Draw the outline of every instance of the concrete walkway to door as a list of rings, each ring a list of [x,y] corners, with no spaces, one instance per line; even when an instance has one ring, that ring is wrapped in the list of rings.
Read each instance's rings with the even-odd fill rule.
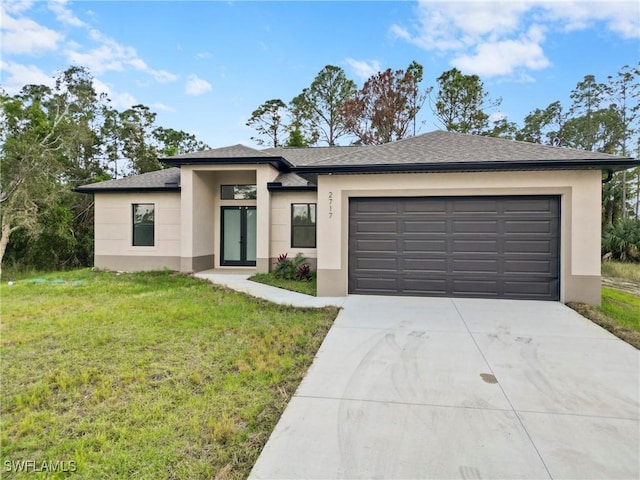
[[[640,352],[558,302],[398,297],[349,296],[301,385],[287,407],[253,469],[250,479],[350,478],[377,479],[514,479],[519,478],[640,479]]]

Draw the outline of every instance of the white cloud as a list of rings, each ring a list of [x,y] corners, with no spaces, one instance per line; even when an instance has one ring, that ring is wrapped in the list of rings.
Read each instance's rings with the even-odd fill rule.
[[[48,7],[51,11],[55,13],[57,20],[64,24],[76,27],[82,27],[86,25],[85,23],[76,16],[73,13],[70,9],[66,8],[67,0],[53,0],[48,3]]]
[[[0,66],[2,73],[2,85],[8,94],[13,95],[17,94],[26,85],[32,84],[41,85],[54,86],[55,80],[52,76],[45,74],[41,69],[34,65],[26,65],[5,61],[1,61]]]
[[[380,63],[376,60],[366,61],[368,60],[356,60],[350,57],[345,59],[345,62],[353,69],[354,73],[358,77],[363,80],[368,80],[372,76],[377,74],[380,70]]]
[[[93,85],[98,94],[106,94],[111,101],[111,106],[112,106],[118,109],[127,109],[138,103],[134,96],[127,92],[119,92],[115,91],[108,85],[98,79],[94,78]]]
[[[0,27],[0,37],[2,48],[4,54],[23,54],[34,55],[58,49],[58,43],[64,38],[62,34],[46,27],[26,17],[20,17],[16,18],[9,14],[9,10],[2,5],[0,12],[2,19]]]
[[[195,55],[195,58],[200,59],[208,59],[212,57],[212,54],[209,52],[200,52]]]
[[[160,102],[155,102],[152,106],[153,109],[159,110],[167,112],[173,112],[177,111],[175,109]]]
[[[3,7],[6,12],[13,14],[18,14],[30,9],[34,2],[33,0],[11,0],[3,2]]]
[[[463,2],[439,0],[421,0],[416,10],[416,25],[412,28],[392,23],[389,30],[390,36],[410,42],[426,50],[453,55],[451,64],[466,72],[490,76],[514,75],[522,77],[524,71],[541,69],[550,65],[543,48],[546,31],[561,32],[580,30],[598,25],[626,38],[640,38],[637,1],[620,0],[607,2],[530,0],[518,2],[469,0]]]
[[[540,44],[542,42],[543,36],[538,28],[533,27],[532,31],[518,39],[487,42],[479,44],[472,55],[457,55],[452,61],[453,65],[463,72],[472,72],[481,76],[491,77],[501,75],[512,75],[517,68],[522,67],[528,70],[539,70],[551,65],[546,57]]]
[[[64,52],[69,62],[75,64],[83,65],[90,69],[94,74],[100,74],[109,71],[123,71],[129,68],[145,73],[153,77],[157,81],[161,83],[171,82],[177,80],[177,76],[165,70],[159,70],[149,67],[138,55],[135,49],[129,46],[123,45],[114,40],[95,29],[89,30],[89,38],[98,44],[98,46],[85,52],[79,51],[77,45],[72,46],[68,45]]]
[[[201,95],[208,92],[212,90],[212,86],[210,83],[194,74],[188,76],[187,81],[185,87],[185,92],[187,95],[196,96]]]

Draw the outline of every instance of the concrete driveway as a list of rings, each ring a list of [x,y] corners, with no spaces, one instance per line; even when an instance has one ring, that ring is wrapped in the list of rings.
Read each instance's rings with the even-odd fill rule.
[[[348,478],[514,479],[519,478],[640,479],[640,352],[558,302],[397,297],[349,296],[307,375],[287,407],[251,473],[253,479]]]

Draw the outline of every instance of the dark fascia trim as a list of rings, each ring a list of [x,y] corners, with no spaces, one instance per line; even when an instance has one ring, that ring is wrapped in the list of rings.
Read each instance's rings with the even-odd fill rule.
[[[269,163],[275,168],[282,172],[288,172],[295,167],[283,157],[231,157],[229,158],[183,158],[179,159],[161,158],[159,160],[164,163],[175,167],[179,167],[183,165],[204,165],[235,164],[240,164],[244,165],[249,164],[260,164]]]
[[[105,188],[79,187],[72,189],[73,192],[86,194],[93,193],[134,193],[157,192],[181,192],[181,187],[177,187],[109,187]]]
[[[268,182],[267,187],[268,191],[317,191],[317,186],[313,185],[301,186],[283,186],[281,182]]]
[[[586,169],[591,169],[619,171],[634,167],[640,166],[640,160],[629,158],[618,160],[614,163],[610,160],[591,160],[587,161],[565,160],[539,161],[533,163],[531,161],[495,162],[473,162],[416,164],[381,164],[322,166],[315,165],[295,167],[291,170],[296,173],[316,173],[320,174],[343,173],[370,173],[393,172],[445,172],[454,171],[459,172],[474,171],[538,170],[561,169],[571,169],[575,170]]]

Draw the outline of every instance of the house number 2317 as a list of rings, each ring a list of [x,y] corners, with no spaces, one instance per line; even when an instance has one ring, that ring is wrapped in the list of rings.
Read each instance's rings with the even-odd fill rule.
[[[333,198],[333,192],[329,191],[331,192],[328,192],[328,214],[329,218],[332,218],[333,214],[332,208]]]

